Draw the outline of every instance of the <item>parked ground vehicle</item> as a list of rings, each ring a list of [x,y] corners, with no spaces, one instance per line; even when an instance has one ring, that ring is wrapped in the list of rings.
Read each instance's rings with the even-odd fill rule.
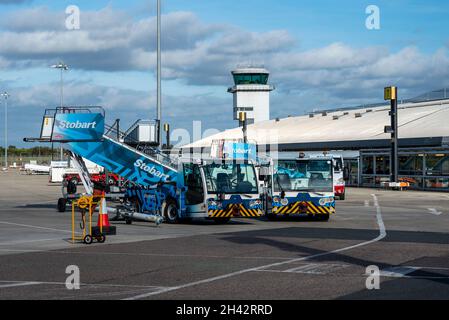
[[[52,161],[50,165],[49,176],[49,183],[64,183],[64,176],[69,175],[78,175],[78,171],[70,165],[70,161]],[[103,169],[97,165],[87,160],[86,159],[85,164],[88,171],[91,176],[100,174]],[[78,183],[81,181],[78,176]]]
[[[345,200],[346,193],[345,180],[345,169],[343,157],[341,155],[337,156],[332,156],[333,165],[334,173],[333,171],[334,187],[334,191],[335,197],[338,197],[340,201],[341,200]]]
[[[69,173],[64,175],[63,179],[66,183],[70,182],[76,185],[81,183],[81,178],[78,173]],[[119,182],[124,180],[117,175],[110,172],[107,176],[107,185],[118,185]],[[91,177],[92,182],[106,184],[106,174],[104,173],[98,173],[100,174],[93,173],[95,174],[90,174],[90,179]]]
[[[25,140],[29,141],[62,142],[79,159],[85,158],[124,178],[129,181],[133,192],[127,192],[124,216],[130,218],[145,218],[145,215],[163,215],[168,222],[173,223],[192,218],[208,218],[220,223],[228,222],[232,217],[255,217],[263,215],[258,180],[253,161],[246,157],[239,158],[193,159],[171,158],[154,148],[136,148],[124,143],[123,134],[109,127],[105,134],[104,111],[101,107],[84,108],[59,108],[45,111],[43,126],[51,122],[51,136]],[[84,166],[80,166],[80,175],[87,177]],[[240,143],[234,150],[246,150]],[[52,121],[44,121],[52,117]]]
[[[186,199],[186,216],[191,217],[200,217],[204,216],[204,205],[207,204],[207,216],[219,222],[226,222],[233,217],[257,217],[262,215],[262,209],[258,181],[253,161],[247,160],[209,159],[203,159],[200,164],[193,163],[189,161],[182,160],[181,163],[186,191],[185,195]]]
[[[265,177],[266,191],[264,199],[264,208],[269,219],[274,219],[281,216],[304,215],[327,221],[331,214],[335,213],[334,183],[333,172],[333,161],[332,157],[320,157],[318,158],[301,158],[279,159],[268,165],[265,165],[265,170],[261,170],[261,175]]]

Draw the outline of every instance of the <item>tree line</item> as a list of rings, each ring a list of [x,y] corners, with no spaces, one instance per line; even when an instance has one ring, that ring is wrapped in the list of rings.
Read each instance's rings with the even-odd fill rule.
[[[59,154],[59,149],[55,147],[52,153],[52,148],[48,147],[44,147],[22,148],[18,148],[12,145],[8,147],[8,156],[32,157],[37,156],[48,156],[55,155]],[[4,154],[4,150],[5,151],[4,147],[0,147],[0,156],[1,158]]]

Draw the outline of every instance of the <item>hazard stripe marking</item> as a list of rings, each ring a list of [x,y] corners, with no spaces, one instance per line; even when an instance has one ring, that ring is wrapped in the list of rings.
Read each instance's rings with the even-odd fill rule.
[[[299,209],[300,202],[296,202],[293,206],[291,210],[292,213],[296,213],[300,210]]]
[[[250,216],[249,212],[247,211],[245,207],[241,204],[240,204],[239,208],[240,206],[240,211],[241,211],[245,214],[243,215]]]
[[[313,204],[314,203],[308,202],[308,208],[311,213],[314,214],[318,213],[318,212]]]

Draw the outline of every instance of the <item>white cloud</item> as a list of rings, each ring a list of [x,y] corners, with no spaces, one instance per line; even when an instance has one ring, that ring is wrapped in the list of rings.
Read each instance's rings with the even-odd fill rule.
[[[51,11],[46,7],[38,6],[40,7],[27,8],[20,10],[14,11],[3,17],[0,22],[0,26],[5,29],[17,32],[37,31],[48,30],[63,30],[65,23],[65,15],[63,11],[55,12],[56,11]]]
[[[213,127],[223,128],[231,125],[232,99],[226,92],[226,87],[231,84],[230,72],[237,64],[251,62],[264,64],[272,73],[271,80],[277,88],[273,94],[272,113],[276,116],[295,114],[321,106],[334,107],[349,104],[367,103],[381,100],[383,87],[389,84],[399,85],[402,97],[412,97],[432,89],[448,86],[449,78],[449,61],[448,48],[444,47],[432,53],[424,53],[419,48],[411,46],[394,51],[378,46],[355,47],[341,42],[329,43],[317,48],[305,49],[298,47],[298,40],[286,30],[273,30],[265,32],[246,31],[234,26],[204,23],[192,12],[171,12],[163,16],[163,76],[165,80],[180,80],[187,85],[202,86],[216,85],[223,88],[223,95],[188,96],[178,97],[165,91],[164,106],[165,114],[182,126],[194,119],[217,123]],[[107,6],[99,11],[81,11],[81,31],[68,31],[63,28],[65,16],[44,7],[20,10],[0,24],[0,69],[9,70],[39,66],[47,66],[61,59],[76,69],[92,71],[98,70],[112,72],[116,70],[154,72],[156,59],[155,48],[155,17],[134,18],[126,12]],[[143,92],[103,86],[89,82],[68,84],[66,100],[76,104],[104,104],[111,113],[135,119],[140,112],[147,118],[149,108],[155,105],[154,92]],[[59,101],[58,92],[52,84],[30,88],[21,85],[23,92],[16,93],[21,105],[37,107]]]

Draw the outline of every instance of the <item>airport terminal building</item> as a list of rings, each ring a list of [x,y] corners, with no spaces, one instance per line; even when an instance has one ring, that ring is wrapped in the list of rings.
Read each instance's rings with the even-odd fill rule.
[[[248,141],[257,143],[258,151],[276,148],[278,152],[328,152],[332,154],[342,154],[350,171],[349,185],[364,187],[380,187],[382,183],[390,180],[390,134],[385,133],[385,126],[390,125],[390,105],[384,103],[373,105],[338,109],[316,112],[300,116],[258,122],[248,126],[247,133]],[[428,190],[449,191],[449,89],[443,89],[426,94],[415,99],[401,101],[398,108],[399,136],[399,174],[401,181],[409,182],[412,188],[420,190]],[[243,138],[242,128],[235,128],[193,143],[185,148],[208,149],[216,140],[237,140]],[[272,143],[274,135],[276,142]]]

